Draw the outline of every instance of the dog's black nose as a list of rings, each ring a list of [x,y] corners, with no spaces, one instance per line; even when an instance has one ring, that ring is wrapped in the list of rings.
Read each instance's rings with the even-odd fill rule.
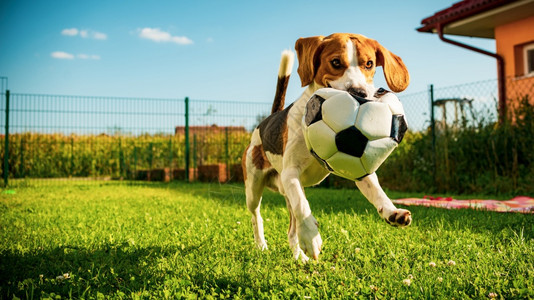
[[[367,96],[367,94],[365,90],[361,88],[350,88],[346,91],[353,96],[357,97],[366,98]]]

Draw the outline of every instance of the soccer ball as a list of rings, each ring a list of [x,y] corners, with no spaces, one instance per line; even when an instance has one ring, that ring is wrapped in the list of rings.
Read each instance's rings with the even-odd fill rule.
[[[348,92],[329,88],[324,88],[316,91],[306,104],[304,116],[302,121],[305,141],[308,149],[329,171],[339,176],[352,180],[357,180],[375,172],[402,140],[407,128],[403,107],[396,95],[381,88],[377,92],[373,100],[352,96]]]

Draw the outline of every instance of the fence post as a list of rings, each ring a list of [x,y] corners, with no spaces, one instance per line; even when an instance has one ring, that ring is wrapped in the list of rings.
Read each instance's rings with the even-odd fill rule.
[[[430,84],[429,88],[430,108],[431,133],[432,137],[432,149],[433,171],[433,177],[435,183],[436,181],[436,167],[437,169],[436,160],[436,134],[435,125],[434,104],[434,89],[433,84]]]
[[[168,163],[170,177],[172,181],[173,167],[172,169],[173,155],[173,137],[171,136],[168,142],[169,154],[169,165]]]
[[[229,156],[229,133],[228,126],[226,126],[225,129],[225,154],[226,172],[226,181],[229,181],[230,175]]]
[[[195,133],[193,136],[193,178],[194,182],[198,177],[197,170],[198,165],[197,160],[197,153],[198,149],[197,144],[197,136]]]
[[[152,181],[151,174],[152,174],[153,164],[153,142],[149,142],[148,149],[148,159],[149,167],[147,173],[147,179],[148,181]]]
[[[189,182],[189,166],[190,155],[189,134],[189,99],[187,96],[185,99],[185,178],[186,182]]]
[[[70,172],[69,177],[73,177],[74,169],[74,136],[71,136],[71,141],[70,145],[71,150],[70,161]]]
[[[120,135],[119,137],[119,174],[119,178],[122,179],[124,178],[125,169],[124,154],[122,148],[122,139]]]
[[[137,171],[138,157],[137,150],[137,146],[134,145],[134,168],[133,179],[136,180],[138,179]]]
[[[5,94],[6,100],[5,121],[5,140],[4,161],[4,171],[3,169],[4,177],[4,184],[7,188],[8,184],[8,173],[9,167],[8,163],[9,157],[9,109],[10,91],[6,90]]]
[[[152,170],[153,166],[153,142],[149,142],[148,147],[148,156],[149,170]]]
[[[19,178],[24,178],[24,135],[21,135],[20,148],[20,159],[19,174]]]

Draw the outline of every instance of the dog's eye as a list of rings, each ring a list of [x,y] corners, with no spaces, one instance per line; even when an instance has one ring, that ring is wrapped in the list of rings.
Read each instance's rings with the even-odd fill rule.
[[[340,59],[336,59],[338,58],[334,59],[331,62],[332,68],[333,66],[336,70],[337,69],[341,67],[341,63]]]
[[[372,60],[371,60],[367,61],[367,62],[365,66],[365,68],[369,70],[372,69],[372,68],[374,64]]]

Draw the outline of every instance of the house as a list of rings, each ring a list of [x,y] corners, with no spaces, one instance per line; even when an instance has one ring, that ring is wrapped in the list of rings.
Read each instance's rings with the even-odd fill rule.
[[[465,0],[454,4],[450,7],[437,12],[433,15],[422,20],[421,27],[416,29],[420,32],[436,33],[442,41],[496,58],[497,68],[499,107],[499,118],[501,122],[507,115],[507,110],[515,106],[521,98],[528,96],[530,103],[534,104],[534,0]],[[496,54],[470,45],[447,38],[444,34],[451,35],[495,39],[496,45]]]

